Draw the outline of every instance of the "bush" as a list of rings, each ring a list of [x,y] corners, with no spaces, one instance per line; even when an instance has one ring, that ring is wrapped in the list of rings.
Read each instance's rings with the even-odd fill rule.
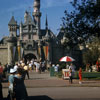
[[[99,47],[100,49],[100,39],[98,38],[93,38],[95,39],[91,42],[93,43],[89,43],[88,46],[87,50],[84,51],[83,56],[83,62],[86,66],[87,63],[94,64],[95,64],[98,58],[99,58],[100,52]]]
[[[96,64],[96,62],[99,57],[100,52],[99,52],[98,48],[93,48],[92,50],[88,50],[83,53],[83,62],[86,66],[87,63],[93,64]]]
[[[82,72],[82,78],[99,78],[100,76],[100,72]],[[78,70],[75,74],[75,78],[79,78],[78,74]]]

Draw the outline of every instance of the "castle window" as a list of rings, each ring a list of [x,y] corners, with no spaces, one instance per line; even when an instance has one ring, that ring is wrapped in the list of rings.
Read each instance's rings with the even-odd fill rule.
[[[32,45],[28,45],[27,48],[27,49],[31,50],[32,49]]]

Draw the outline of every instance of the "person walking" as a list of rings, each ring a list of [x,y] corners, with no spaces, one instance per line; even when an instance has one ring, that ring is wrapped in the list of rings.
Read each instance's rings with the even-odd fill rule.
[[[24,79],[22,75],[23,71],[21,68],[18,68],[17,73],[15,76],[14,80],[14,84],[15,90],[14,89],[15,93],[15,96],[16,100],[26,100],[28,96],[26,88],[24,83]]]
[[[69,70],[69,83],[71,83],[72,85],[73,81],[73,75],[71,67]]]
[[[0,77],[0,100],[4,99],[3,98],[2,86],[2,81]]]
[[[96,63],[97,71],[100,72],[100,59],[98,59]]]
[[[28,79],[29,79],[29,69],[28,65],[25,65],[24,68],[24,80],[26,78],[26,74]]]
[[[40,62],[38,60],[36,63],[36,72],[38,72],[39,74]]]
[[[14,94],[14,76],[16,71],[15,70],[11,68],[10,70],[10,74],[8,78],[9,86],[7,99],[10,100],[10,99],[13,100],[15,99]]]
[[[56,75],[58,73],[58,69],[59,65],[58,64],[54,66],[54,69]]]
[[[79,84],[82,84],[82,68],[80,66],[79,71]]]

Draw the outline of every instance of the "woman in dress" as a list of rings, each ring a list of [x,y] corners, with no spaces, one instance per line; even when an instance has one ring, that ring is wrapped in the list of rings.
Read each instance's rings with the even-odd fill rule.
[[[80,66],[79,71],[79,84],[82,84],[82,68]]]
[[[28,95],[27,96],[27,91],[24,83],[24,79],[22,75],[23,71],[24,70],[20,68],[19,67],[17,71],[19,72],[15,75],[14,82],[14,88],[16,100],[26,100]]]

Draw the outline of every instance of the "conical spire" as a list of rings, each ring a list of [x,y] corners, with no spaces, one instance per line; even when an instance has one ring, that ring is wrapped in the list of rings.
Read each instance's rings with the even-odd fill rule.
[[[50,38],[50,34],[48,29],[47,28],[45,37]]]
[[[13,15],[11,19],[8,24],[9,25],[17,25],[17,21],[16,23],[15,19]]]
[[[46,21],[45,25],[46,27],[46,31],[48,29],[48,25],[47,14],[46,16]]]

